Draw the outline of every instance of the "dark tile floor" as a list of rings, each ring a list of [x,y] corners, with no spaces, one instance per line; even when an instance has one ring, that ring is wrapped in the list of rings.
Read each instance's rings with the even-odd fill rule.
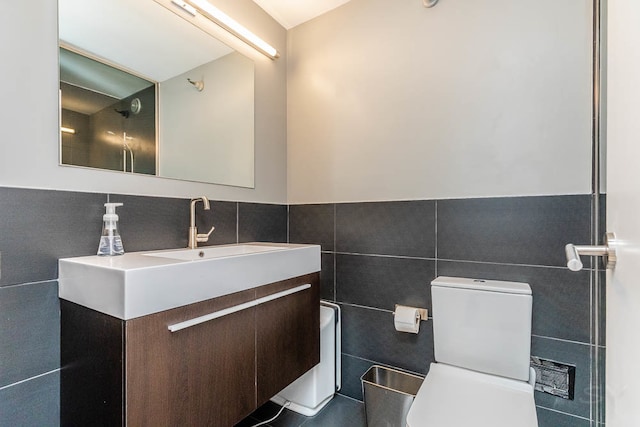
[[[295,412],[285,409],[277,419],[270,423],[263,426],[268,427],[343,427],[366,427],[365,413],[363,403],[341,395],[336,395],[323,410],[313,417],[306,417]],[[272,402],[268,402],[238,424],[235,427],[249,427],[271,418],[280,410],[280,406]]]

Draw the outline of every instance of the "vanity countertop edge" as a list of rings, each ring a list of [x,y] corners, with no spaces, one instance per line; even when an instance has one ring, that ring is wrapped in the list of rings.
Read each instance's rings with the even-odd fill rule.
[[[273,243],[246,243],[245,245],[275,246],[279,248],[270,251],[196,260],[184,260],[151,256],[149,254],[164,251],[153,251],[133,252],[114,257],[92,256],[59,259],[59,294],[60,298],[123,320],[128,320],[280,281],[320,271],[320,255],[321,249],[319,245]],[[220,248],[238,245],[219,245]],[[198,248],[205,250],[214,246]]]

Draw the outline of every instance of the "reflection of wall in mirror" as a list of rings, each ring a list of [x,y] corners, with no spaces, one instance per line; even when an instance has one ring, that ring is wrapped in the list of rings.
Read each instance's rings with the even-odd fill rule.
[[[160,119],[159,176],[248,187],[254,187],[254,65],[252,61],[238,53],[232,53],[161,83],[159,87]],[[204,89],[201,93],[187,81],[188,77],[192,80],[204,80]]]
[[[62,163],[72,165],[131,172],[131,152],[133,152],[134,165],[133,172],[154,175],[156,168],[155,127],[155,87],[151,86],[137,93],[131,95],[91,115],[87,115],[62,108],[62,125],[76,129],[76,134],[62,134]],[[130,103],[135,97],[141,100],[142,108],[137,115],[130,112]],[[125,132],[127,136],[127,146],[131,151],[124,150],[123,144]],[[114,111],[129,111],[128,118]]]

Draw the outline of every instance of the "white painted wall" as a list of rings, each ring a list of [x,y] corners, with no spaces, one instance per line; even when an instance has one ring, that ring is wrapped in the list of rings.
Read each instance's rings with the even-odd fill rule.
[[[419,0],[353,0],[343,6],[290,30],[288,37],[288,196],[291,203],[590,193],[591,102],[591,1],[446,0],[427,10]]]
[[[590,176],[590,47],[591,9],[589,0],[516,2],[510,0],[442,1],[433,9],[425,9],[418,0],[356,0],[291,30],[288,37],[284,29],[250,0],[216,0],[218,6],[279,48],[282,58],[272,61],[227,36],[227,41],[256,61],[256,189],[248,189],[57,166],[57,42],[55,1],[35,0],[27,2],[3,2],[0,11],[0,32],[8,42],[0,46],[3,63],[13,65],[0,67],[2,109],[0,119],[3,131],[0,143],[0,185],[10,186],[184,197],[203,194],[216,199],[281,203],[465,197],[515,195],[589,193]]]
[[[286,30],[250,0],[215,0],[218,7],[278,48],[283,56],[274,62],[221,32],[220,37],[239,51],[254,60],[256,65],[255,86],[256,90],[255,113],[255,165],[256,187],[252,189],[188,182],[144,176],[134,176],[112,172],[58,166],[58,108],[57,15],[56,2],[48,0],[32,0],[20,2],[3,1],[0,6],[0,34],[5,41],[0,46],[0,55],[3,65],[0,69],[0,100],[0,126],[2,130],[0,144],[0,186],[5,186],[181,197],[189,197],[203,194],[214,199],[280,203],[286,202]]]

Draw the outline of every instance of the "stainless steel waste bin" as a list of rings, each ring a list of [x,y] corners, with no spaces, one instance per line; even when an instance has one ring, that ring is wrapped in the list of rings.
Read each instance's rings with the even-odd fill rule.
[[[361,378],[365,407],[367,427],[405,427],[407,414],[416,394],[424,379],[423,377],[373,364]]]

